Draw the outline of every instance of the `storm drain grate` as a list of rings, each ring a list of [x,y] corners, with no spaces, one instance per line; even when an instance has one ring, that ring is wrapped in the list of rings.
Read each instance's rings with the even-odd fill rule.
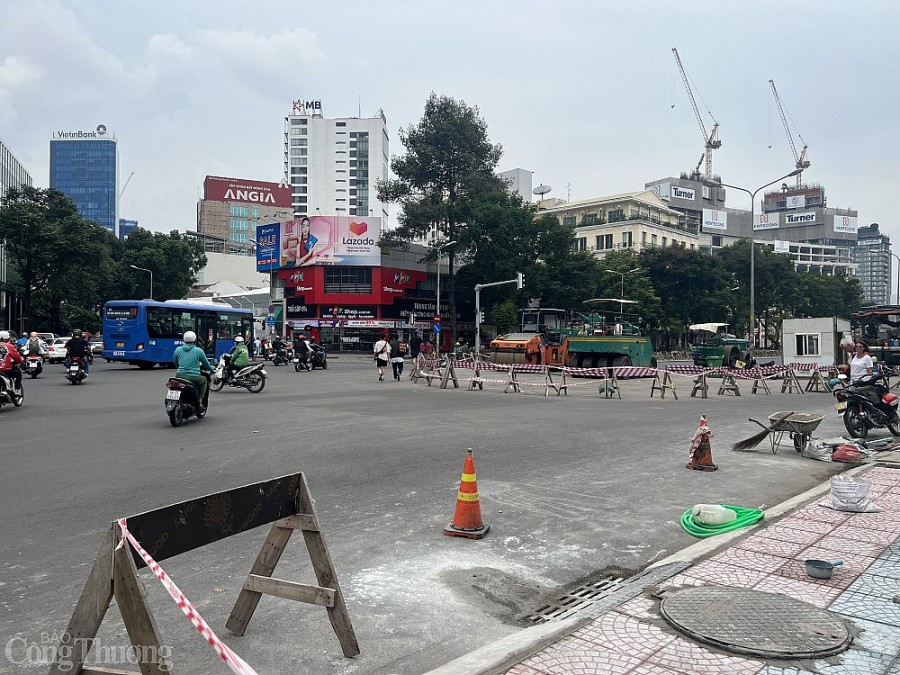
[[[524,619],[530,624],[540,624],[569,617],[589,607],[617,590],[625,580],[625,578],[610,575],[567,592],[559,598],[543,606]]]

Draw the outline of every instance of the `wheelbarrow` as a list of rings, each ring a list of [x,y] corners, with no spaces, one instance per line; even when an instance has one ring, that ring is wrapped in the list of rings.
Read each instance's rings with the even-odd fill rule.
[[[807,447],[815,430],[826,416],[800,412],[780,411],[768,416],[769,426],[751,418],[749,420],[770,431],[768,436],[772,452],[776,453],[785,433],[789,433],[789,438],[793,440],[794,449],[801,454]]]

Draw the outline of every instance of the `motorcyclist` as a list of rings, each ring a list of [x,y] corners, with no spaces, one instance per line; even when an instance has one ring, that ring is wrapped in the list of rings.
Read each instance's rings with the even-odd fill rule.
[[[287,343],[282,339],[280,335],[276,335],[272,341],[273,355],[273,362],[276,357],[280,357],[283,361],[287,359],[286,350]]]
[[[861,381],[862,378],[873,375],[874,362],[869,354],[869,349],[868,344],[862,341],[855,342],[855,353],[849,364],[850,376],[851,383],[858,391],[866,396],[875,404],[879,403],[880,399],[874,385],[866,381]]]
[[[251,364],[251,361],[247,345],[242,335],[235,338],[235,347],[230,351],[230,356],[226,370],[226,380],[230,380],[233,376],[235,372]]]
[[[208,379],[202,373],[202,368],[211,372],[213,369],[204,351],[196,345],[197,336],[195,332],[190,330],[185,332],[183,336],[184,344],[176,348],[172,358],[176,368],[176,376],[187,380],[196,385],[200,396],[201,408],[205,410],[206,406],[206,394],[208,386]]]
[[[304,332],[299,332],[294,336],[293,345],[294,354],[300,359],[300,363],[307,371],[311,370],[311,362],[312,348],[309,342],[306,338]]]
[[[24,363],[24,360],[16,348],[12,340],[8,331],[2,330],[0,333],[0,346],[2,346],[0,360],[0,372],[12,379],[14,387],[14,392],[17,396],[22,393],[22,372],[18,365]]]
[[[26,343],[25,343],[23,351],[29,355],[35,355],[43,357],[47,356],[48,352],[46,344],[38,335],[37,332],[32,331]]]
[[[80,357],[84,370],[84,374],[88,375],[90,371],[90,365],[92,361],[92,353],[88,341],[84,338],[81,329],[74,329],[70,340],[66,344],[67,355],[65,365],[70,367],[73,357]]]

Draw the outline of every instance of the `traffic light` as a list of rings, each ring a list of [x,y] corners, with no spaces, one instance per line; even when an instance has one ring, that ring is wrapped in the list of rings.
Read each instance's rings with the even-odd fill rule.
[[[480,310],[477,314],[477,322],[480,324],[484,323],[484,312]]]
[[[518,271],[516,280],[517,288],[517,289],[521,290],[524,286],[524,274]]]

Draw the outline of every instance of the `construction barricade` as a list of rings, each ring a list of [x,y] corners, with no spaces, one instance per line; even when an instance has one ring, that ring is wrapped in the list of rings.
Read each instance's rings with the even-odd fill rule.
[[[162,674],[170,671],[171,665],[137,569],[147,566],[199,633],[235,675],[255,675],[255,671],[213,632],[191,603],[160,566],[158,562],[266,524],[273,524],[239,593],[226,626],[235,635],[243,635],[263,594],[325,607],[345,657],[352,657],[361,653],[318,520],[305,475],[298,473],[174,504],[111,522],[64,634],[49,673],[130,673],[126,671],[86,666],[95,639],[114,597],[142,674]],[[272,574],[294,530],[302,531],[319,586],[273,578]]]
[[[808,374],[808,379],[804,391],[807,392],[821,392],[830,393],[831,389],[826,378],[836,377],[837,369],[834,365],[829,366],[812,363],[793,363],[789,366],[797,373]]]

